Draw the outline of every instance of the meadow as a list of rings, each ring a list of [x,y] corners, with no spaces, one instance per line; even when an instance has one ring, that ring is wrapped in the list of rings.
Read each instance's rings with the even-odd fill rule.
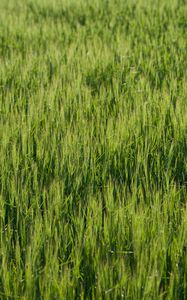
[[[181,0],[31,0],[0,0],[0,299],[11,300],[17,299],[26,300],[118,299],[143,300],[187,300],[187,0]]]

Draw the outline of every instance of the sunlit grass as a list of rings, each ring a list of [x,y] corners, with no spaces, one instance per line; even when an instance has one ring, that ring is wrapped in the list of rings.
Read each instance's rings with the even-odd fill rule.
[[[137,299],[187,299],[187,209],[186,205],[187,165],[187,15],[187,1],[112,0],[108,1],[95,0],[89,1],[25,0],[18,3],[14,0],[1,0],[0,5],[0,299]]]

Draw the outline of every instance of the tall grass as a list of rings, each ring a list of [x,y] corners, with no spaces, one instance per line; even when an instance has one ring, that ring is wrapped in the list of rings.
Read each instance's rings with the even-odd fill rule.
[[[187,101],[187,1],[177,0],[125,0],[60,1],[56,0],[0,0],[0,299],[98,299],[168,299],[187,300]]]

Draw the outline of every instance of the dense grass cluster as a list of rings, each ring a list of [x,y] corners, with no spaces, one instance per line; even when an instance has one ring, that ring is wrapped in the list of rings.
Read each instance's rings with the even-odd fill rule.
[[[21,0],[0,0],[0,299],[42,299],[47,300],[96,299],[130,299],[134,300],[187,299],[187,114],[187,2],[183,0],[83,0]]]

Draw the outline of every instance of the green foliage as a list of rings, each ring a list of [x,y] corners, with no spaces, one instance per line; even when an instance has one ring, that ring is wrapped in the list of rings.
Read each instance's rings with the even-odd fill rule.
[[[178,0],[125,0],[78,0],[22,0],[0,0],[0,198],[0,299],[71,299],[145,299],[176,299],[187,300],[187,102],[187,2]]]

